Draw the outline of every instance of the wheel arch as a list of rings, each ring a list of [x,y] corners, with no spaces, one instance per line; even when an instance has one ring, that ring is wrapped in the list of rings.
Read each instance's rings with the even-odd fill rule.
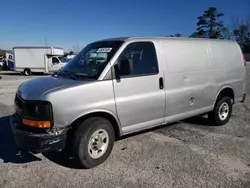
[[[91,117],[102,117],[107,119],[108,120],[109,120],[113,127],[115,134],[115,138],[118,139],[123,134],[122,131],[119,119],[118,118],[113,112],[107,110],[101,109],[97,109],[99,110],[93,110],[80,114],[69,123],[69,127],[71,127],[71,129],[76,129],[76,127],[78,127],[80,123],[81,122]]]
[[[235,96],[233,87],[229,86],[231,85],[228,85],[224,86],[218,91],[215,99],[214,104],[215,106],[216,102],[221,98],[219,97],[227,96],[231,98],[232,100],[232,104],[234,104]]]

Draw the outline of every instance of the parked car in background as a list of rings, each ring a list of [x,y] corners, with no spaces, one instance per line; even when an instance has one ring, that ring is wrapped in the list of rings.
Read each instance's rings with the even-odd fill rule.
[[[67,55],[67,59],[73,59],[75,56],[75,54],[73,54],[69,55],[71,54]]]
[[[1,70],[9,70],[7,62],[5,58],[1,60],[0,65]]]
[[[44,152],[61,150],[65,147],[66,141],[70,141],[76,158],[84,168],[91,168],[104,162],[111,153],[115,139],[128,134],[199,115],[207,114],[211,125],[218,126],[226,124],[231,117],[233,104],[246,101],[246,63],[238,43],[233,41],[208,39],[153,37],[134,37],[126,38],[109,39],[93,42],[81,50],[69,63],[65,65],[57,75],[42,77],[27,81],[19,86],[15,99],[15,114],[10,118],[17,145],[22,148],[32,151]]]
[[[13,70],[14,66],[14,58],[12,53],[8,52],[5,52],[5,51],[1,53],[5,55],[1,57],[0,61],[0,65],[1,69],[6,70]]]
[[[0,59],[0,67],[2,68],[4,63],[4,59]]]

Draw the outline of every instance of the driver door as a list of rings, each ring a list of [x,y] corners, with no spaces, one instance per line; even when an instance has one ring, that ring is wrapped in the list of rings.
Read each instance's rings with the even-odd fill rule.
[[[122,126],[122,129],[125,134],[136,130],[140,130],[159,125],[164,123],[165,105],[165,93],[163,85],[163,72],[160,64],[158,64],[157,55],[154,44],[151,42],[135,42],[127,45],[116,61],[115,70],[118,71],[119,78],[113,79],[116,105],[119,119]]]

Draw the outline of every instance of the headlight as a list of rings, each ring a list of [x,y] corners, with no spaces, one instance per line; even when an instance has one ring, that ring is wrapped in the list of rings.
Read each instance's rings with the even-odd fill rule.
[[[35,112],[36,116],[41,117],[48,117],[49,116],[49,112],[50,110],[48,105],[46,104],[47,105],[43,104],[38,104],[36,105],[35,106]]]
[[[52,125],[52,107],[50,103],[48,102],[41,101],[31,102],[27,102],[26,100],[25,104],[25,108],[23,113],[22,114],[22,123],[29,126],[33,127],[42,128],[50,128]]]
[[[25,108],[26,106],[26,110],[25,116],[26,116],[30,117],[34,119],[45,120],[51,120],[52,116],[52,111],[51,104],[48,102],[33,102],[31,103],[26,103]]]
[[[52,106],[50,102],[44,101],[29,101],[21,99],[18,95],[16,95],[15,100],[15,106],[16,112],[21,119],[22,119],[22,123],[29,126],[40,128],[50,128],[52,125],[53,121],[53,117]]]

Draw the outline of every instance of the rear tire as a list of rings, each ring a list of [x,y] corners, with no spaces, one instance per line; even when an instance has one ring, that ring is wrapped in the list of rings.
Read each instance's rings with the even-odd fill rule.
[[[27,68],[25,70],[24,68],[23,74],[27,76],[31,75],[31,70]]]
[[[78,160],[83,168],[87,169],[92,168],[99,165],[105,161],[109,156],[112,150],[114,144],[115,138],[115,136],[112,124],[106,119],[98,117],[92,117],[82,122],[75,132],[73,138],[73,150],[77,160]]]
[[[225,96],[226,97],[221,97],[216,103],[213,111],[208,114],[208,118],[211,124],[211,125],[215,126],[219,126],[224,125],[228,122],[231,117],[232,111],[232,102],[230,98]]]

